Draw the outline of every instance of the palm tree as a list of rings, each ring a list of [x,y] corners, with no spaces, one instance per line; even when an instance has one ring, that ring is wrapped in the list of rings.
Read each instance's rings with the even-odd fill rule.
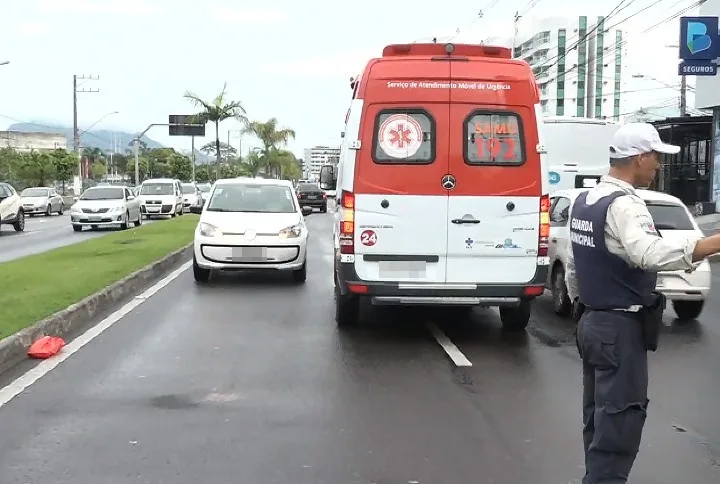
[[[261,152],[268,165],[268,167],[275,170],[278,177],[280,166],[276,162],[279,157],[272,156],[274,152],[285,146],[291,139],[295,139],[296,134],[294,130],[286,127],[278,128],[278,119],[272,118],[266,122],[254,121],[248,122],[243,130],[243,134],[252,134],[261,142],[262,146]]]
[[[229,101],[227,98],[227,83],[225,83],[221,92],[211,101],[206,101],[189,91],[183,96],[201,111],[193,116],[193,122],[203,124],[211,122],[215,125],[216,135],[215,148],[218,177],[221,163],[221,151],[219,133],[219,124],[223,121],[229,119],[235,119],[246,125],[248,122],[245,110],[240,101]]]

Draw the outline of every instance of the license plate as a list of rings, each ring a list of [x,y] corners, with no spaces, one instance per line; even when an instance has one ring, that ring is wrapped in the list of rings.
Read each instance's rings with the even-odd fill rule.
[[[99,222],[101,219],[101,217],[97,216],[90,216],[89,219],[92,222]]]
[[[150,212],[159,212],[160,208],[158,207],[147,207],[147,211]]]
[[[267,261],[267,251],[265,248],[245,247],[243,248],[234,248],[232,251],[232,259],[235,261],[245,261],[250,262]]]
[[[379,273],[380,277],[389,278],[423,278],[426,274],[426,263],[423,261],[381,261],[379,264]]]
[[[315,195],[310,195],[306,198],[311,199],[316,199],[319,198]]]

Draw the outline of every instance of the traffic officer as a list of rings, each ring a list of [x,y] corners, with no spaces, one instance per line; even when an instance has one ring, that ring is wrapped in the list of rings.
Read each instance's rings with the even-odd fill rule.
[[[695,269],[704,258],[720,251],[720,234],[704,238],[692,236],[677,241],[664,239],[655,228],[653,220],[644,202],[635,192],[635,188],[651,186],[659,166],[659,154],[677,154],[681,148],[662,142],[656,129],[647,123],[628,123],[619,128],[610,147],[610,171],[595,187],[580,195],[573,205],[570,220],[569,258],[566,269],[566,283],[570,299],[586,308],[577,327],[577,343],[583,363],[583,430],[586,473],[582,484],[615,484],[626,483],[637,454],[647,413],[648,362],[647,349],[655,350],[648,341],[647,314],[654,315],[660,326],[664,299],[654,292],[659,271]]]

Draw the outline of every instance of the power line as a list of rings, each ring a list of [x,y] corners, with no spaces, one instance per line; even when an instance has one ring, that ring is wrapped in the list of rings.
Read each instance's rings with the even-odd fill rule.
[[[645,29],[645,30],[640,33],[646,33],[669,21],[679,17],[705,2],[707,0],[698,0],[693,4],[667,17]],[[588,61],[578,64],[558,74],[553,78],[543,82],[543,84],[555,81],[560,77],[561,77],[572,72],[579,67],[588,65]],[[607,51],[616,50],[621,48],[628,43],[628,39],[623,39],[620,43],[616,42],[610,45],[606,49]],[[646,7],[623,20],[623,21],[615,24],[609,28],[613,28],[635,16],[648,8]],[[663,1],[664,0],[657,0],[650,6],[654,6]],[[556,64],[553,64],[548,66],[549,68]],[[675,5],[680,2],[676,2]]]

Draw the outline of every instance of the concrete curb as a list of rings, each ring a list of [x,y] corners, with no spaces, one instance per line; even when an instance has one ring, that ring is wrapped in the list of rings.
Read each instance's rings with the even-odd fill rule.
[[[0,340],[0,373],[8,369],[27,358],[27,350],[32,343],[39,338],[46,335],[65,337],[75,334],[96,321],[97,317],[107,312],[170,272],[182,263],[188,260],[192,254],[192,243],[185,247],[169,254],[163,258],[133,273],[117,282],[73,305],[52,315],[17,333]]]

